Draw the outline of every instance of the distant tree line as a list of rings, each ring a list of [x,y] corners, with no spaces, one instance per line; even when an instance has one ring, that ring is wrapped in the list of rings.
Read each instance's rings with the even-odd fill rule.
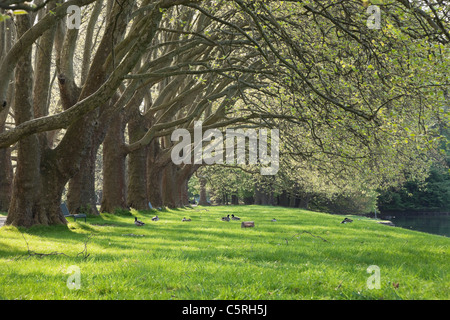
[[[412,180],[407,182],[399,188],[389,188],[381,192],[378,201],[378,205],[381,212],[395,212],[399,214],[403,213],[407,214],[416,213],[450,213],[450,169],[450,149],[448,145],[448,140],[443,140],[441,144],[441,149],[445,156],[443,163],[438,162],[432,165],[428,176],[425,181],[416,181]],[[450,131],[448,128],[442,129],[443,136],[450,138]]]

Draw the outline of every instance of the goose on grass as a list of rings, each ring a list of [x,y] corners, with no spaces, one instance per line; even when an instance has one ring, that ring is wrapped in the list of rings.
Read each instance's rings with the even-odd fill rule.
[[[134,224],[137,226],[142,226],[146,224],[144,223],[143,222],[138,220],[136,216],[135,219]]]

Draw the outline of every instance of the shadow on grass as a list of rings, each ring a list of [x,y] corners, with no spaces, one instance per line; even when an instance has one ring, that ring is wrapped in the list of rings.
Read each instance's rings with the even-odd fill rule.
[[[96,234],[90,243],[102,249],[92,255],[97,260],[113,261],[127,255],[146,255],[155,259],[164,258],[179,260],[189,260],[205,263],[218,259],[234,261],[244,260],[248,263],[263,263],[274,261],[295,265],[303,261],[332,268],[336,265],[349,270],[374,264],[386,267],[395,267],[402,263],[414,262],[415,257],[432,258],[431,254],[423,254],[422,247],[402,249],[401,245],[389,234],[395,231],[384,226],[368,225],[375,230],[358,229],[357,221],[350,225],[339,225],[341,218],[329,216],[327,221],[316,229],[311,227],[314,221],[309,216],[300,221],[296,215],[283,217],[284,224],[258,223],[254,229],[240,229],[240,221],[223,222],[218,219],[224,212],[234,208],[224,206],[221,211],[205,214],[205,220],[182,222],[180,213],[192,216],[195,211],[182,209],[161,211],[161,220],[155,223],[149,222],[143,227],[135,227],[132,214],[106,214],[89,217],[87,222],[73,222],[66,226],[53,226],[49,227],[39,226],[19,230],[25,234],[54,239],[59,242],[66,243],[81,248],[88,234]],[[325,243],[306,234],[296,238],[292,238],[301,227],[327,239]],[[156,209],[136,212],[148,219],[156,213]],[[259,211],[260,207],[253,207],[239,213],[244,217],[250,212]],[[321,227],[331,230],[330,235],[325,235]],[[1,253],[12,254],[9,248]],[[128,234],[143,235],[138,237],[132,237]],[[275,225],[278,230],[273,232]]]

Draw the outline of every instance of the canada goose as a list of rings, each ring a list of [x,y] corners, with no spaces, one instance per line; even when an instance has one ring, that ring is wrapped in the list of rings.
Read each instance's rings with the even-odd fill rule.
[[[235,214],[232,214],[232,218],[230,219],[235,220],[240,220],[240,218],[235,216],[233,215]]]
[[[276,222],[277,220],[275,218],[270,221],[272,222]]]
[[[191,221],[191,219],[186,219],[185,216],[182,220],[183,222],[187,221],[185,222]]]
[[[159,219],[159,217],[157,215],[150,220],[154,221],[158,221]]]
[[[228,214],[227,217],[222,217],[221,220],[224,221],[230,221],[230,217]]]
[[[340,223],[348,223],[353,222],[353,220],[348,218],[346,218]]]
[[[137,226],[142,226],[146,224],[141,221],[137,220],[137,217],[135,217],[134,225],[135,224]]]

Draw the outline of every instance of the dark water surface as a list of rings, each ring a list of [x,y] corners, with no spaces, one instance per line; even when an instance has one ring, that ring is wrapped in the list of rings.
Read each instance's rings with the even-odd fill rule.
[[[400,227],[429,233],[441,235],[449,237],[450,235],[450,215],[425,215],[403,216],[396,216],[394,213],[392,217],[383,216],[381,217],[393,222],[396,227]]]

